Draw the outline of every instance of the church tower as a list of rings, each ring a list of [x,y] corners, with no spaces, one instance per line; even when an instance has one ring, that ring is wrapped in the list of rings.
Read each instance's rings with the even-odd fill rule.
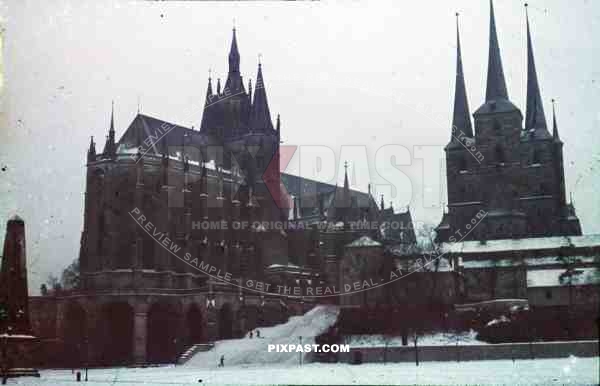
[[[497,239],[581,234],[581,229],[573,207],[565,202],[564,166],[562,159],[562,143],[558,137],[558,128],[552,136],[548,131],[535,64],[529,20],[527,16],[527,97],[525,121],[519,108],[510,100],[504,74],[493,4],[490,0],[490,13],[488,67],[485,102],[473,113],[475,132],[472,131],[464,78],[460,40],[457,32],[457,63],[454,107],[451,138],[446,148],[448,199],[448,210],[438,228],[438,239],[445,241],[453,239]],[[478,213],[486,213],[484,221],[468,234],[465,228]]]

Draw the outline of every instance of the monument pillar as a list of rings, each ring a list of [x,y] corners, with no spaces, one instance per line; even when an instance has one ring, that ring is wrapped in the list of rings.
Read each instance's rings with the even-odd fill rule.
[[[33,368],[34,359],[33,355],[39,343],[38,339],[33,336],[29,318],[25,237],[25,223],[19,216],[13,216],[7,223],[2,262],[0,270],[0,335],[2,372],[2,378],[21,376],[39,376],[38,371]]]

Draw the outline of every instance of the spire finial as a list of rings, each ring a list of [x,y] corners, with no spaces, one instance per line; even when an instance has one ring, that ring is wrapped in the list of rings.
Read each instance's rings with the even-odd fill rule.
[[[258,56],[258,66],[261,67],[262,61],[262,53],[259,53]]]
[[[380,196],[380,209],[383,210],[384,210],[385,206],[384,208],[384,196],[382,193]]]
[[[471,118],[469,110],[468,101],[464,77],[459,30],[459,13],[456,11],[456,31],[457,53],[456,71],[455,94],[453,117],[452,126],[453,130],[462,130],[467,137],[473,137]],[[455,139],[455,135],[452,135],[451,141]]]
[[[486,95],[486,102],[498,99],[504,99],[508,100],[508,95],[503,70],[497,34],[496,27],[493,0],[490,0],[490,18],[489,45],[488,68]]]

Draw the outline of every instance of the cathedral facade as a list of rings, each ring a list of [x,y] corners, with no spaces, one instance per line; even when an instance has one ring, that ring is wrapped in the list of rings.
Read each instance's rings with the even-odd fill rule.
[[[198,130],[181,126],[138,113],[118,140],[112,114],[104,149],[98,152],[92,137],[87,153],[85,207],[79,259],[81,286],[73,290],[32,300],[34,330],[49,343],[47,360],[64,359],[62,365],[101,364],[118,364],[172,362],[192,345],[241,336],[255,328],[285,321],[288,316],[304,312],[318,302],[311,288],[339,283],[339,266],[348,244],[361,237],[370,237],[385,245],[408,246],[416,243],[410,212],[398,213],[377,203],[372,195],[350,189],[347,173],[342,187],[280,173],[279,146],[281,139],[281,121],[278,115],[274,124],[270,113],[262,67],[259,63],[255,85],[245,83],[240,72],[240,55],[234,29],[228,60],[228,74],[224,83],[209,78],[201,122]],[[352,223],[402,223],[402,229],[356,228]],[[302,294],[276,291],[287,286],[302,287]]]

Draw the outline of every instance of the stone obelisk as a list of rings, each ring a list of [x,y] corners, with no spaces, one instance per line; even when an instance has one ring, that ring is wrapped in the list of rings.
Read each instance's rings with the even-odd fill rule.
[[[39,376],[37,370],[33,367],[34,353],[39,341],[33,336],[29,319],[26,254],[25,243],[25,223],[19,216],[14,216],[7,222],[0,274],[0,375],[4,381],[6,377],[25,376]]]

